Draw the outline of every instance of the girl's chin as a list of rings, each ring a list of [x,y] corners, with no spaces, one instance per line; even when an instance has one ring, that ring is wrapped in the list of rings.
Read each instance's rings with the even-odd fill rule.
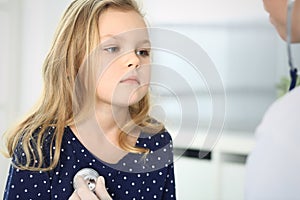
[[[148,90],[148,88],[144,87],[140,87],[132,90],[128,90],[124,89],[117,92],[113,97],[113,102],[118,102],[128,106],[138,103],[146,94]]]
[[[102,95],[98,95],[97,101],[101,104],[101,102],[106,104],[110,104],[113,106],[122,106],[120,107],[128,106],[126,107],[133,105],[137,103],[147,94],[148,88],[148,87],[129,88],[125,87],[120,87],[116,89],[113,94],[106,93],[106,95],[105,95],[99,91],[98,90],[99,94],[103,94]]]

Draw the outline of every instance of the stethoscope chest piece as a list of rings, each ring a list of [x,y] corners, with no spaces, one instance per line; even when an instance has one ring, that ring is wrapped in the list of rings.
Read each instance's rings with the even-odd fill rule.
[[[97,179],[99,176],[98,172],[91,168],[83,168],[77,172],[73,178],[73,186],[75,190],[78,188],[78,176],[82,176],[88,187],[91,191],[94,191],[96,186],[96,183]]]

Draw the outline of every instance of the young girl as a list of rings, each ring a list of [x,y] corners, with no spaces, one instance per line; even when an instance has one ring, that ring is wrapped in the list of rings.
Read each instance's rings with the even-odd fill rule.
[[[148,91],[150,75],[150,44],[147,28],[142,16],[134,0],[74,0],[63,16],[55,36],[52,47],[44,63],[43,73],[44,77],[44,87],[42,96],[38,104],[31,113],[18,124],[7,132],[6,144],[9,155],[12,159],[5,192],[4,199],[95,199],[175,199],[175,188],[173,164],[172,143],[171,137],[161,124],[149,116],[149,96]],[[74,177],[81,169],[91,168],[100,175],[91,191],[86,183],[88,180],[81,176]]]

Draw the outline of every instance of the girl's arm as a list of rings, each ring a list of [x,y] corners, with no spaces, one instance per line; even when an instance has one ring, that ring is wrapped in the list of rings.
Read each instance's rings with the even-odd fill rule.
[[[16,148],[12,157],[12,164],[11,164],[7,180],[6,187],[4,195],[4,200],[19,199],[32,199],[51,200],[51,175],[49,171],[45,172],[40,171],[22,170],[15,166],[25,165],[27,159],[23,149],[21,139]],[[43,159],[45,165],[50,162],[49,156],[50,158],[49,144],[44,142],[43,148],[43,152],[44,156]],[[49,137],[47,141],[51,141],[49,138],[53,136],[49,134],[48,137]]]
[[[164,189],[163,198],[161,199],[166,200],[175,200],[176,198],[175,182],[174,169],[174,162],[173,145],[173,141],[171,135],[168,133],[166,133],[164,139],[165,137],[165,142],[163,143],[168,144],[164,146],[166,147],[168,153],[168,157],[167,161],[168,165],[167,168],[167,172]]]
[[[48,172],[37,172],[26,170],[21,170],[16,168],[11,165],[8,177],[5,191],[4,196],[4,200],[19,199],[33,199],[50,200],[51,198],[50,177]]]
[[[169,165],[168,166],[168,171],[166,180],[165,185],[163,197],[163,200],[175,200],[176,198],[175,184],[174,171],[174,165],[173,163]]]

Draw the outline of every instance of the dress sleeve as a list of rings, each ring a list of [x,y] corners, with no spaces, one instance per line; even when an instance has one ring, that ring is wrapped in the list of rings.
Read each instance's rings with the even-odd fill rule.
[[[163,198],[163,200],[175,200],[176,198],[175,182],[174,169],[174,163],[173,146],[173,142],[171,136],[167,132],[165,139],[168,140],[167,143],[167,145],[165,146],[167,150],[169,159],[168,158],[167,173],[165,183]]]
[[[7,180],[6,187],[4,195],[4,200],[19,199],[33,199],[50,200],[51,198],[50,178],[49,173],[45,172],[38,172],[26,170],[22,170],[15,168],[12,164],[10,167],[9,174]]]
[[[51,179],[50,172],[23,170],[20,169],[16,166],[25,165],[27,159],[23,149],[21,139],[16,148],[12,157],[12,163],[10,167],[5,190],[4,195],[4,200],[19,199],[24,199],[28,200],[30,199],[34,199],[51,200]],[[47,137],[43,146],[44,161],[44,165],[48,165],[46,164],[49,163],[49,142],[47,142],[51,135],[51,131]]]
[[[176,198],[175,184],[174,171],[174,165],[173,163],[169,165],[168,164],[167,176],[164,189],[163,200],[175,200]]]

